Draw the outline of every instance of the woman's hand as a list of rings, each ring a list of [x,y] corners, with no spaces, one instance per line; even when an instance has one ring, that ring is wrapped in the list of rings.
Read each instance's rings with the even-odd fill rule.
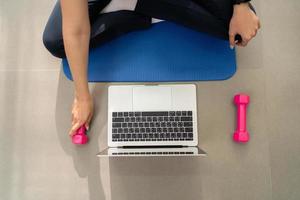
[[[72,127],[69,133],[70,136],[74,135],[76,133],[77,129],[81,127],[83,125],[85,125],[87,130],[89,129],[89,127],[91,120],[93,116],[93,99],[91,95],[90,95],[86,98],[80,99],[75,97],[74,100],[72,108]]]
[[[234,8],[233,15],[230,22],[229,32],[230,48],[234,48],[235,45],[242,46],[246,46],[249,41],[256,35],[258,30],[260,27],[260,23],[259,19],[256,15],[250,8],[248,4],[249,3],[241,3],[243,4],[234,5]],[[242,41],[240,42],[235,41],[235,37],[238,33],[242,38]]]

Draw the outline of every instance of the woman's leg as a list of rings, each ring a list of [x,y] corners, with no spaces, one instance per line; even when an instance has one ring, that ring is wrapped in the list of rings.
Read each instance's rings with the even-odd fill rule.
[[[99,14],[99,12],[112,0],[89,0],[89,13],[91,24],[91,34],[90,47],[94,47],[110,40],[118,36],[133,30],[148,28],[151,24],[151,18],[131,11],[118,11],[109,13]],[[45,46],[54,56],[62,58],[66,57],[64,48],[62,32],[62,23],[61,10],[59,0],[55,6],[51,14],[43,35],[43,41]]]
[[[136,7],[136,11],[143,14],[146,14],[153,17],[172,21],[186,26],[195,30],[208,33],[223,39],[228,39],[228,35],[229,23],[232,15],[233,9],[233,5],[232,0],[170,0],[138,0],[138,3]]]
[[[48,50],[51,53],[55,56],[61,58],[65,57],[65,53],[64,49],[62,33],[62,19],[60,1],[58,0],[55,5],[46,25],[43,35],[43,41],[44,45]],[[89,11],[89,15],[91,23],[95,20],[99,12],[112,0],[89,0],[88,3]]]
[[[137,30],[145,29],[151,27],[151,18],[144,15],[139,14],[133,11],[125,10],[116,11],[102,14],[99,14],[91,28],[91,36],[90,47],[92,48],[102,44],[111,40],[119,36],[132,31]]]

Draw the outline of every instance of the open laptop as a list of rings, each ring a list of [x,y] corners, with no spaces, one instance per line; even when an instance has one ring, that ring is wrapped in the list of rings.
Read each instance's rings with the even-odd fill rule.
[[[109,86],[108,91],[108,146],[109,148],[99,153],[98,156],[110,156],[114,157],[127,156],[203,156],[207,154],[197,147],[198,143],[197,120],[197,110],[196,87],[194,84],[158,84],[156,85],[117,85]]]

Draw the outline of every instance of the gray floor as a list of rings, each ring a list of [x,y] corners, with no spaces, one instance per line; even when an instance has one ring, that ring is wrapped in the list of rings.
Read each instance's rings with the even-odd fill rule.
[[[299,0],[281,1],[254,1],[262,21],[262,30],[254,41],[245,49],[238,49],[238,71],[232,79],[220,82],[198,82],[200,146],[208,152],[208,157],[201,159],[134,159],[100,160],[95,157],[96,153],[106,147],[106,126],[107,84],[90,84],[91,90],[95,98],[96,110],[91,133],[91,143],[85,147],[79,148],[71,144],[67,134],[70,123],[70,114],[73,92],[72,82],[68,81],[61,71],[60,61],[50,56],[41,44],[41,34],[54,2],[50,0],[45,1],[31,0],[6,1],[2,0],[0,4],[0,178],[0,199],[6,200],[59,199],[63,200],[72,199],[110,199],[117,200],[164,199],[215,200],[224,199],[300,200],[300,133],[300,39],[299,35],[300,27],[300,4]],[[231,103],[232,95],[241,91],[250,94],[252,100],[249,109],[249,130],[251,134],[251,141],[246,145],[239,145],[232,142],[231,137],[235,122],[235,108]]]

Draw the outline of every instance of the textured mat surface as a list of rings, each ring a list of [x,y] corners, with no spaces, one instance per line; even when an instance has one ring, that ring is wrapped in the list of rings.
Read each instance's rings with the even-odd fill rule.
[[[91,82],[145,82],[188,81],[226,80],[235,74],[236,68],[235,51],[230,49],[228,41],[223,40],[201,33],[192,30],[170,22],[161,22],[153,25],[150,29],[132,32],[122,36],[96,48],[90,50],[88,72],[88,80]],[[63,58],[63,70],[68,79],[72,80],[72,78],[67,60]]]

